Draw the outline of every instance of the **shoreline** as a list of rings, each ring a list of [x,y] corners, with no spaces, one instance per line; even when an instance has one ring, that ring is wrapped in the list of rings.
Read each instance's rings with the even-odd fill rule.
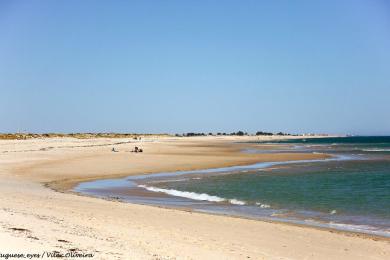
[[[49,250],[63,251],[76,248],[83,252],[95,252],[99,258],[111,258],[113,254],[126,258],[148,259],[161,258],[185,258],[189,256],[196,259],[213,258],[240,258],[245,257],[270,259],[275,258],[301,259],[305,257],[320,259],[340,257],[351,259],[364,255],[368,259],[382,258],[390,254],[389,240],[366,235],[328,230],[282,223],[253,220],[229,216],[126,203],[89,197],[61,190],[79,181],[106,178],[115,178],[140,173],[165,172],[173,169],[194,170],[221,166],[242,165],[260,161],[279,160],[302,158],[318,158],[323,155],[303,154],[239,154],[241,145],[231,142],[247,140],[239,137],[218,139],[214,138],[157,138],[152,142],[134,142],[118,146],[120,153],[113,153],[109,151],[111,139],[89,140],[53,139],[1,142],[0,151],[10,150],[27,151],[14,153],[1,153],[0,178],[0,201],[3,207],[0,211],[1,234],[0,243],[9,247],[0,249]],[[146,151],[142,154],[127,153],[135,145],[141,146]],[[72,147],[91,143],[107,145],[90,147]],[[43,147],[58,146],[66,146],[60,149],[38,150]],[[10,231],[10,228],[22,228],[28,230],[24,232]],[[53,190],[59,187],[59,193]],[[70,241],[65,244],[62,240]]]
[[[187,212],[204,215],[217,216],[246,220],[256,221],[273,224],[288,225],[286,226],[298,227],[304,229],[309,229],[323,231],[331,233],[336,233],[344,236],[351,237],[355,237],[377,241],[382,241],[390,243],[390,237],[356,231],[352,231],[333,228],[327,227],[318,226],[285,221],[281,220],[266,219],[262,219],[241,215],[234,215],[226,213],[220,213],[209,211],[210,212],[202,211],[198,211],[189,207],[176,207],[165,205],[153,205],[145,203],[127,202],[116,198],[104,197],[99,197],[74,191],[69,191],[69,194],[73,194],[77,196],[93,198],[110,202],[128,204],[138,205],[142,206],[158,208],[168,210],[172,210],[176,211]]]
[[[346,227],[343,228],[331,227],[326,226],[332,224],[317,220],[310,224],[305,222],[305,219],[295,219],[279,217],[261,217],[253,215],[233,213],[233,212],[219,211],[195,208],[188,205],[184,206],[180,206],[174,203],[170,204],[168,202],[159,204],[154,203],[150,198],[148,201],[148,196],[142,193],[155,195],[150,197],[168,198],[167,199],[176,197],[176,196],[160,192],[150,191],[147,189],[140,194],[136,191],[140,186],[149,187],[154,187],[149,185],[139,185],[138,180],[152,179],[156,178],[160,181],[168,180],[173,177],[184,176],[200,176],[204,175],[213,176],[217,173],[225,175],[228,174],[240,174],[243,170],[252,169],[270,169],[270,167],[281,165],[289,165],[298,163],[352,160],[353,157],[349,157],[342,155],[323,154],[329,156],[322,159],[288,161],[270,162],[263,162],[247,165],[242,165],[186,171],[165,172],[127,176],[118,178],[108,179],[97,179],[85,182],[78,182],[69,190],[64,192],[74,193],[78,195],[91,197],[124,203],[136,204],[155,207],[194,212],[199,213],[232,217],[283,224],[316,229],[332,232],[345,233],[348,235],[357,235],[360,237],[366,237],[374,240],[378,240],[390,241],[390,235],[382,234],[378,231],[351,230]],[[121,183],[123,189],[128,189],[128,192],[134,195],[126,195],[126,197],[120,197],[120,194],[115,195],[105,195],[100,192],[88,192],[88,189],[95,189],[108,188],[101,184],[96,183],[105,181]],[[126,187],[126,181],[134,182],[135,187]],[[138,198],[143,197],[143,203],[142,199],[138,201],[133,199],[135,195]],[[344,223],[333,223],[338,224],[351,225]],[[190,201],[195,199],[188,198]]]
[[[223,161],[217,163],[203,164],[199,166],[187,165],[182,168],[173,167],[163,168],[165,170],[154,170],[150,171],[129,173],[109,174],[94,176],[86,178],[83,177],[79,178],[65,179],[45,182],[41,182],[45,185],[58,192],[71,192],[75,187],[81,183],[100,180],[126,178],[124,177],[137,176],[141,176],[172,172],[201,171],[205,171],[213,169],[236,167],[244,167],[262,163],[285,163],[294,162],[301,159],[302,161],[307,160],[311,160],[310,158],[322,160],[323,159],[330,159],[335,156],[324,153],[307,153],[303,152],[275,153],[271,152],[273,145],[265,144],[260,144],[261,146],[265,146],[271,151],[268,153],[261,154],[247,153],[243,153],[242,145],[260,145],[256,143],[231,143],[231,145],[236,145],[240,147],[228,147],[227,152],[236,157],[235,160],[225,162]],[[274,158],[278,159],[275,161],[271,160]],[[128,143],[120,143],[123,144],[130,144]],[[104,146],[110,146],[109,144]]]

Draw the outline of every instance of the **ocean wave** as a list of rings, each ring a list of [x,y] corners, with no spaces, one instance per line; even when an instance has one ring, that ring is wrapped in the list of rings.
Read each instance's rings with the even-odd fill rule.
[[[333,228],[350,231],[367,233],[372,234],[389,237],[390,235],[390,230],[388,229],[379,229],[376,227],[375,227],[368,225],[364,225],[348,224],[342,223],[330,222],[328,225]]]
[[[167,194],[173,196],[186,198],[190,199],[203,201],[218,202],[229,202],[230,204],[239,205],[246,205],[246,202],[240,200],[234,199],[228,199],[215,196],[204,193],[198,193],[185,191],[181,191],[172,189],[166,189],[149,186],[143,185],[138,185],[138,187],[143,188],[149,191],[155,192],[159,192]]]
[[[368,225],[360,225],[352,224],[340,223],[334,222],[330,222],[327,224],[331,227],[337,227],[343,229],[354,230],[359,231],[364,230],[368,231],[369,230],[377,230],[373,227]]]
[[[203,193],[202,194],[193,192],[181,191],[176,190],[172,189],[166,189],[158,188],[150,186],[143,185],[139,185],[137,186],[153,192],[159,192],[174,196],[187,198],[189,199],[205,201],[216,202],[221,202],[226,200],[217,196],[210,195]]]
[[[261,203],[259,202],[254,203],[261,208],[270,208],[270,205]]]
[[[232,204],[237,205],[244,205],[247,204],[243,201],[242,201],[235,199],[229,199],[231,200],[227,200]]]
[[[306,224],[316,226],[332,228],[339,230],[349,231],[354,232],[360,232],[368,234],[378,235],[381,236],[390,237],[390,229],[386,228],[381,228],[369,225],[361,224],[354,224],[335,222],[331,221],[327,223],[320,222],[312,219],[307,219],[303,221]]]
[[[371,149],[362,149],[362,151],[373,152],[390,152],[390,148],[383,148],[385,149],[377,148],[373,148]]]

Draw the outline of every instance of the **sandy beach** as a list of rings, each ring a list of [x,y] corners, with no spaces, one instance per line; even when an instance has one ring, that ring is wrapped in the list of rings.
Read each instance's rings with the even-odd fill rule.
[[[287,224],[259,221],[227,216],[221,216],[99,199],[76,194],[70,190],[79,182],[97,179],[183,170],[192,170],[250,164],[261,162],[328,158],[325,154],[297,153],[267,153],[255,154],[240,152],[245,146],[239,142],[278,137],[199,137],[183,138],[156,136],[149,136],[138,140],[123,138],[96,138],[86,139],[66,138],[43,138],[24,140],[0,140],[0,253],[39,253],[56,251],[60,253],[75,252],[93,255],[93,259],[386,259],[390,257],[390,239]],[[134,146],[143,147],[144,153],[130,153]],[[112,153],[113,146],[118,151]]]

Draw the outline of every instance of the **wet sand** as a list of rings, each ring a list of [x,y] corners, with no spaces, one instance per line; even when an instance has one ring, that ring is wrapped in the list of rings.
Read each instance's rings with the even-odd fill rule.
[[[21,140],[0,140],[0,201],[1,205],[0,224],[0,252],[36,252],[44,250],[53,250],[64,252],[71,250],[88,253],[94,253],[96,259],[169,259],[173,258],[186,259],[241,259],[245,258],[266,259],[384,259],[390,256],[390,245],[388,240],[362,235],[356,235],[277,223],[271,223],[224,216],[220,216],[105,200],[77,195],[69,191],[78,182],[96,179],[182,170],[191,170],[250,164],[265,161],[280,161],[325,158],[322,154],[275,153],[269,154],[250,154],[241,152],[247,145],[233,143],[239,141],[257,140],[257,137],[204,137],[184,138],[162,137],[147,137],[140,141],[129,139],[90,139],[56,138]],[[144,148],[144,153],[130,153],[135,145]],[[112,147],[116,148],[119,152],[111,152]]]

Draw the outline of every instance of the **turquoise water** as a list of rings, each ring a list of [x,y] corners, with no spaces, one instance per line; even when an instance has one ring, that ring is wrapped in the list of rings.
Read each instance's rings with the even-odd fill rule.
[[[322,160],[269,163],[261,163],[257,165],[186,172],[164,173],[146,176],[130,177],[119,180],[93,182],[80,185],[77,191],[99,196],[119,196],[122,200],[146,204],[192,207],[196,210],[286,221],[390,236],[390,137],[347,137],[343,138],[302,139],[273,142],[277,145],[281,144],[286,151],[315,153],[320,152],[335,154],[332,160]],[[131,191],[148,192],[147,196],[134,195]],[[250,152],[264,152],[253,148]]]
[[[335,162],[300,165],[269,171],[262,170],[219,176],[213,176],[187,180],[170,182],[163,182],[153,185],[160,188],[191,192],[210,195],[228,199],[235,199],[243,202],[247,205],[267,205],[271,208],[292,211],[304,215],[304,211],[316,212],[331,216],[339,215],[349,216],[352,224],[369,224],[367,219],[372,218],[372,224],[390,221],[390,161],[345,161],[343,162]],[[367,218],[366,223],[358,223],[363,216]]]
[[[292,216],[303,219],[314,219],[320,221],[341,223],[353,225],[367,225],[382,230],[390,231],[390,137],[348,137],[342,138],[303,139],[282,141],[276,143],[292,144],[291,149],[327,152],[349,155],[360,155],[351,160],[305,163],[288,165],[268,171],[262,169],[233,174],[209,176],[205,177],[155,183],[153,186],[164,189],[191,192],[198,194],[205,194],[238,202],[244,205],[273,209],[277,210],[280,216]]]

